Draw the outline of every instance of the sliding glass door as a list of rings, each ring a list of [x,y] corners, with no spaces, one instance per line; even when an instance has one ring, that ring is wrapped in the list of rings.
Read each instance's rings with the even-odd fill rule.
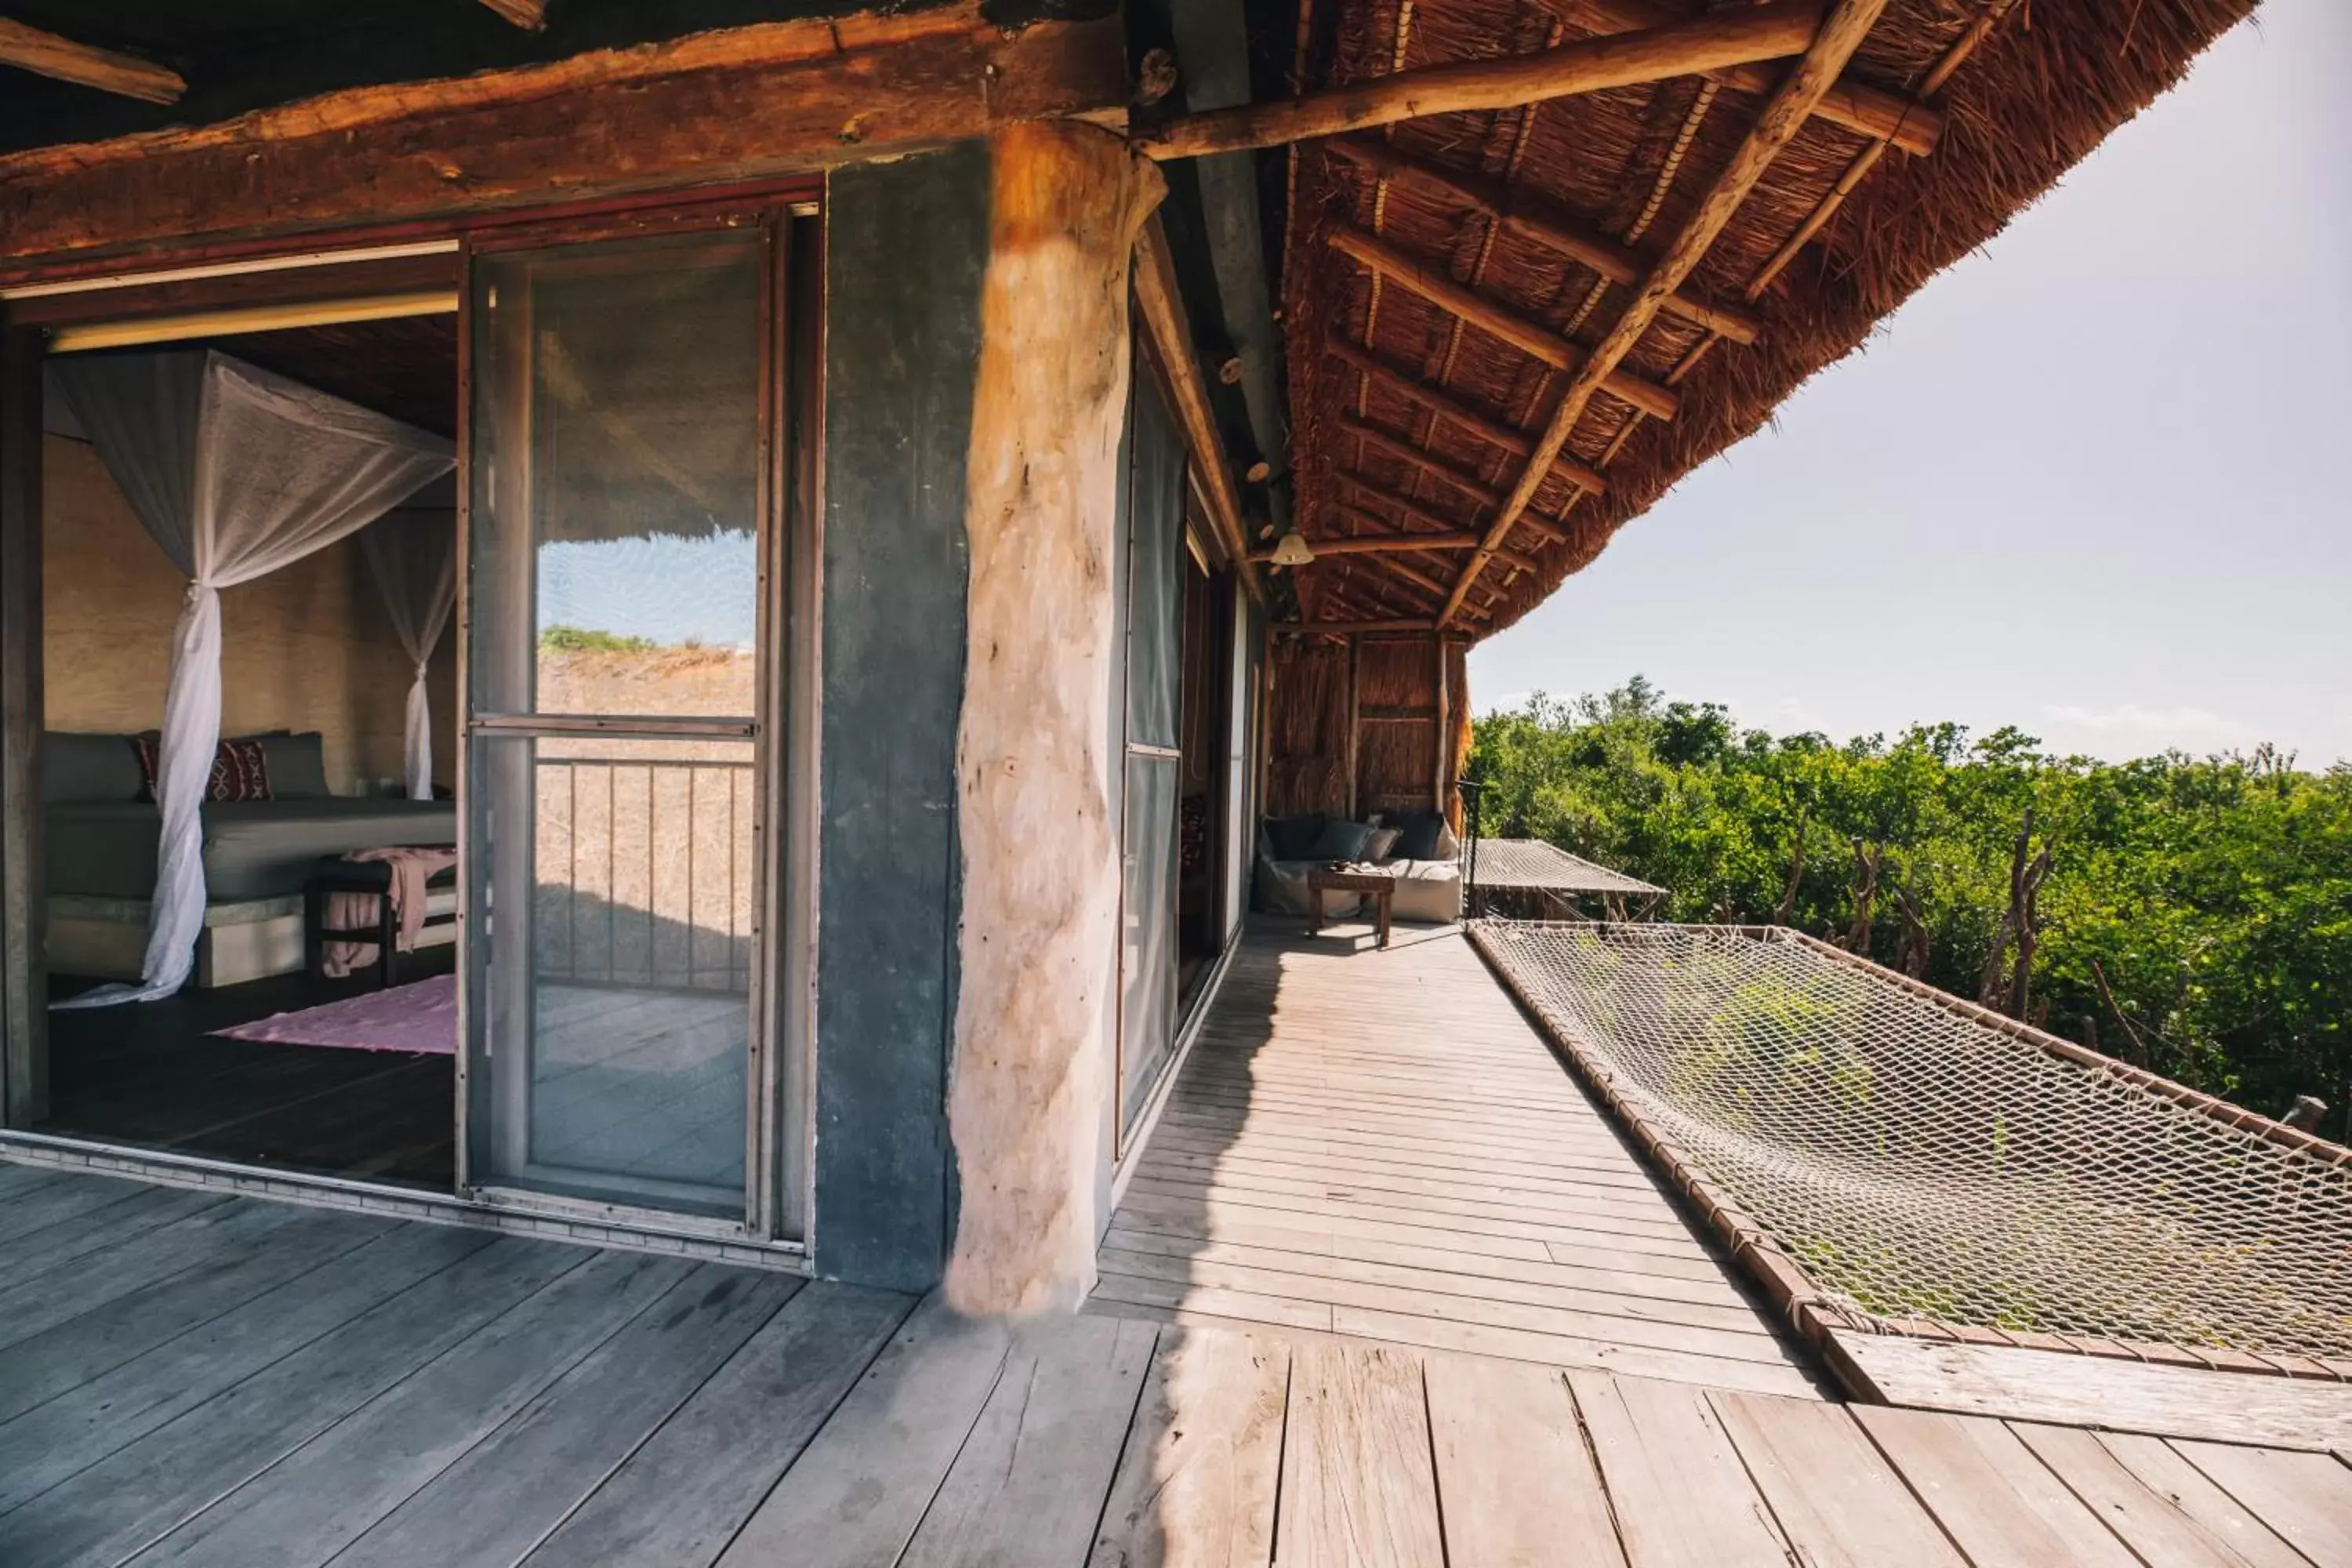
[[[466,1185],[478,1196],[648,1208],[730,1224],[757,1224],[761,1215],[762,938],[771,874],[765,846],[773,678],[768,597],[776,373],[770,302],[775,238],[756,226],[477,254],[472,260],[467,637]]]

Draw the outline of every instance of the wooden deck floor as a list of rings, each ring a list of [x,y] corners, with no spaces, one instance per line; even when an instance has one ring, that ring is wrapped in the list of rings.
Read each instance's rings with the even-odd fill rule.
[[[1790,1563],[2043,1568],[2049,1564],[2352,1564],[2352,1468],[2331,1457],[1832,1404],[1319,1336],[1303,1341],[1087,1315],[1014,1327],[962,1320],[900,1297],[765,1273],[0,1164],[0,1564],[215,1563],[245,1568],[558,1565],[1092,1568],[1129,1565],[1662,1568]]]
[[[1111,1224],[1092,1310],[1181,1322],[1304,1331],[1796,1396],[1819,1392],[1809,1359],[1779,1334],[1717,1251],[1695,1233],[1646,1166],[1547,1047],[1463,937],[1453,931],[1400,930],[1383,952],[1358,927],[1337,927],[1310,942],[1287,923],[1261,925],[1243,943]]]

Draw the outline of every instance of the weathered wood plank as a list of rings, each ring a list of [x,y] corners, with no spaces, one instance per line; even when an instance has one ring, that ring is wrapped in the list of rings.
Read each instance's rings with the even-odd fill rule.
[[[172,1224],[131,1238],[120,1247],[105,1250],[74,1273],[72,1289],[60,1289],[57,1280],[38,1272],[0,1288],[0,1348],[14,1343],[94,1310],[117,1299],[206,1262],[215,1262],[285,1227],[301,1212],[281,1205],[236,1198],[226,1203],[206,1205]]]
[[[253,1299],[0,1426],[0,1512],[16,1506],[382,1303],[491,1243],[489,1233],[411,1224],[399,1226]]]
[[[1285,1441],[1276,1556],[1286,1568],[1420,1568],[1444,1561],[1420,1358],[1385,1346],[1349,1347],[1314,1343],[1299,1346],[1293,1356],[1287,1436]]]
[[[723,1568],[761,1568],[782,1562],[836,1564],[843,1568],[894,1568],[1007,1367],[1013,1331],[1001,1321],[962,1319],[933,1299],[908,1319],[719,1560]]]
[[[1794,1363],[1727,1359],[1677,1351],[1657,1351],[1616,1342],[1486,1324],[1453,1322],[1365,1308],[1334,1307],[1332,1330],[1342,1334],[1432,1349],[1532,1362],[1555,1367],[1606,1371],[1632,1377],[1799,1397],[1820,1397],[1822,1393],[1808,1372]]]
[[[1097,1318],[1049,1316],[1023,1325],[1008,1365],[900,1560],[901,1568],[1021,1568],[1029,1563],[1081,1562],[1095,1538],[1103,1505],[1159,1335],[1150,1324]]]
[[[121,1178],[83,1173],[60,1173],[49,1180],[26,1184],[0,1203],[0,1244],[74,1217],[90,1214],[137,1194],[142,1184]]]
[[[1930,1412],[1854,1405],[1850,1408],[1874,1440],[1976,1568],[2029,1568],[2061,1563],[2092,1568],[2128,1568],[2137,1561],[2112,1532],[2001,1423]]]
[[[547,1537],[802,1286],[798,1278],[706,1264],[690,1273],[453,1464],[359,1537],[336,1560],[344,1568],[404,1568],[414,1563],[514,1563]],[[756,1426],[737,1435],[747,1445],[764,1440]]]
[[[586,1249],[520,1238],[502,1238],[108,1457],[5,1516],[11,1568],[60,1568],[66,1564],[121,1562],[237,1488],[507,1310],[595,1256]]]
[[[1625,1553],[1635,1568],[1786,1568],[1790,1552],[1706,1394],[1696,1387],[1573,1371],[1566,1374],[1613,1505]]]
[[[715,1559],[903,1322],[914,1302],[901,1295],[821,1282],[801,1289],[525,1561],[530,1568],[598,1568],[615,1563],[704,1563]]]
[[[1265,1338],[1214,1331],[1171,1329],[1163,1334],[1107,1501],[1088,1568],[1271,1568],[1291,1353],[1288,1346]]]
[[[150,1186],[100,1209],[11,1238],[5,1246],[5,1276],[13,1288],[58,1268],[119,1247],[139,1237],[231,1201],[228,1194],[215,1190]]]
[[[2180,1439],[2170,1446],[2315,1563],[2335,1565],[2352,1563],[2352,1468],[2329,1456]]]
[[[228,1246],[184,1268],[19,1342],[0,1358],[0,1420],[6,1420],[84,1383],[373,1239],[390,1227],[391,1222],[371,1217],[316,1211],[296,1211],[244,1246]]]
[[[1898,1405],[2169,1436],[2314,1449],[2352,1447],[2352,1386],[2333,1382],[2149,1364],[2110,1358],[1993,1345],[1962,1345],[1886,1335],[1835,1333],[1834,1350],[1860,1370],[1885,1403]]]
[[[331,1557],[431,1479],[673,1286],[691,1267],[673,1258],[602,1252],[494,1321],[163,1538],[142,1560],[147,1563],[215,1563],[226,1568],[310,1568]]]
[[[1968,1568],[1952,1545],[1843,1407],[1825,1403],[1717,1392],[1709,1400],[1780,1528],[1808,1568]]]
[[[1606,1495],[1562,1374],[1509,1363],[1442,1356],[1427,1360],[1424,1379],[1449,1568],[1606,1568],[1625,1563]]]
[[[2080,1428],[2012,1422],[2011,1429],[2144,1563],[2173,1568],[2297,1568],[2305,1560],[2161,1439],[2139,1435],[2101,1434]]]

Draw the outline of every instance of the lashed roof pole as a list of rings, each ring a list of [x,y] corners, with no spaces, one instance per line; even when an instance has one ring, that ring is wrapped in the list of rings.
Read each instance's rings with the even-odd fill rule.
[[[56,79],[158,104],[173,104],[185,91],[185,82],[174,70],[136,57],[89,45],[0,16],[0,63]]]
[[[1666,301],[1688,278],[1782,148],[1791,140],[1832,86],[1884,9],[1885,0],[1841,0],[1818,28],[1810,47],[1773,94],[1758,121],[1609,332],[1573,373],[1560,402],[1481,547],[1471,555],[1437,619],[1441,627],[1456,616],[1475,582],[1543,484],[1587,405],[1653,323]]]

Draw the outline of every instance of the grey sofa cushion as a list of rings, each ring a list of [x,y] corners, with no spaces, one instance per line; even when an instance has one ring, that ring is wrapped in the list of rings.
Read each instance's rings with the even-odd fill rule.
[[[44,736],[43,794],[44,803],[129,802],[137,800],[142,789],[142,777],[136,751],[126,735],[50,731]]]
[[[1326,819],[1321,813],[1289,817],[1268,817],[1263,824],[1272,859],[1293,860],[1307,858],[1314,854],[1316,843],[1322,834]]]
[[[1326,823],[1306,857],[1312,859],[1352,862],[1364,858],[1367,844],[1376,830],[1371,823],[1333,818]]]
[[[257,740],[263,748],[272,799],[324,799],[331,795],[324,771],[322,734],[317,731],[296,732],[274,731],[256,736],[237,738]]]
[[[1443,817],[1435,811],[1416,811],[1399,815],[1397,824],[1403,831],[1392,852],[1397,858],[1411,860],[1429,860],[1440,858],[1439,836],[1445,825]]]

